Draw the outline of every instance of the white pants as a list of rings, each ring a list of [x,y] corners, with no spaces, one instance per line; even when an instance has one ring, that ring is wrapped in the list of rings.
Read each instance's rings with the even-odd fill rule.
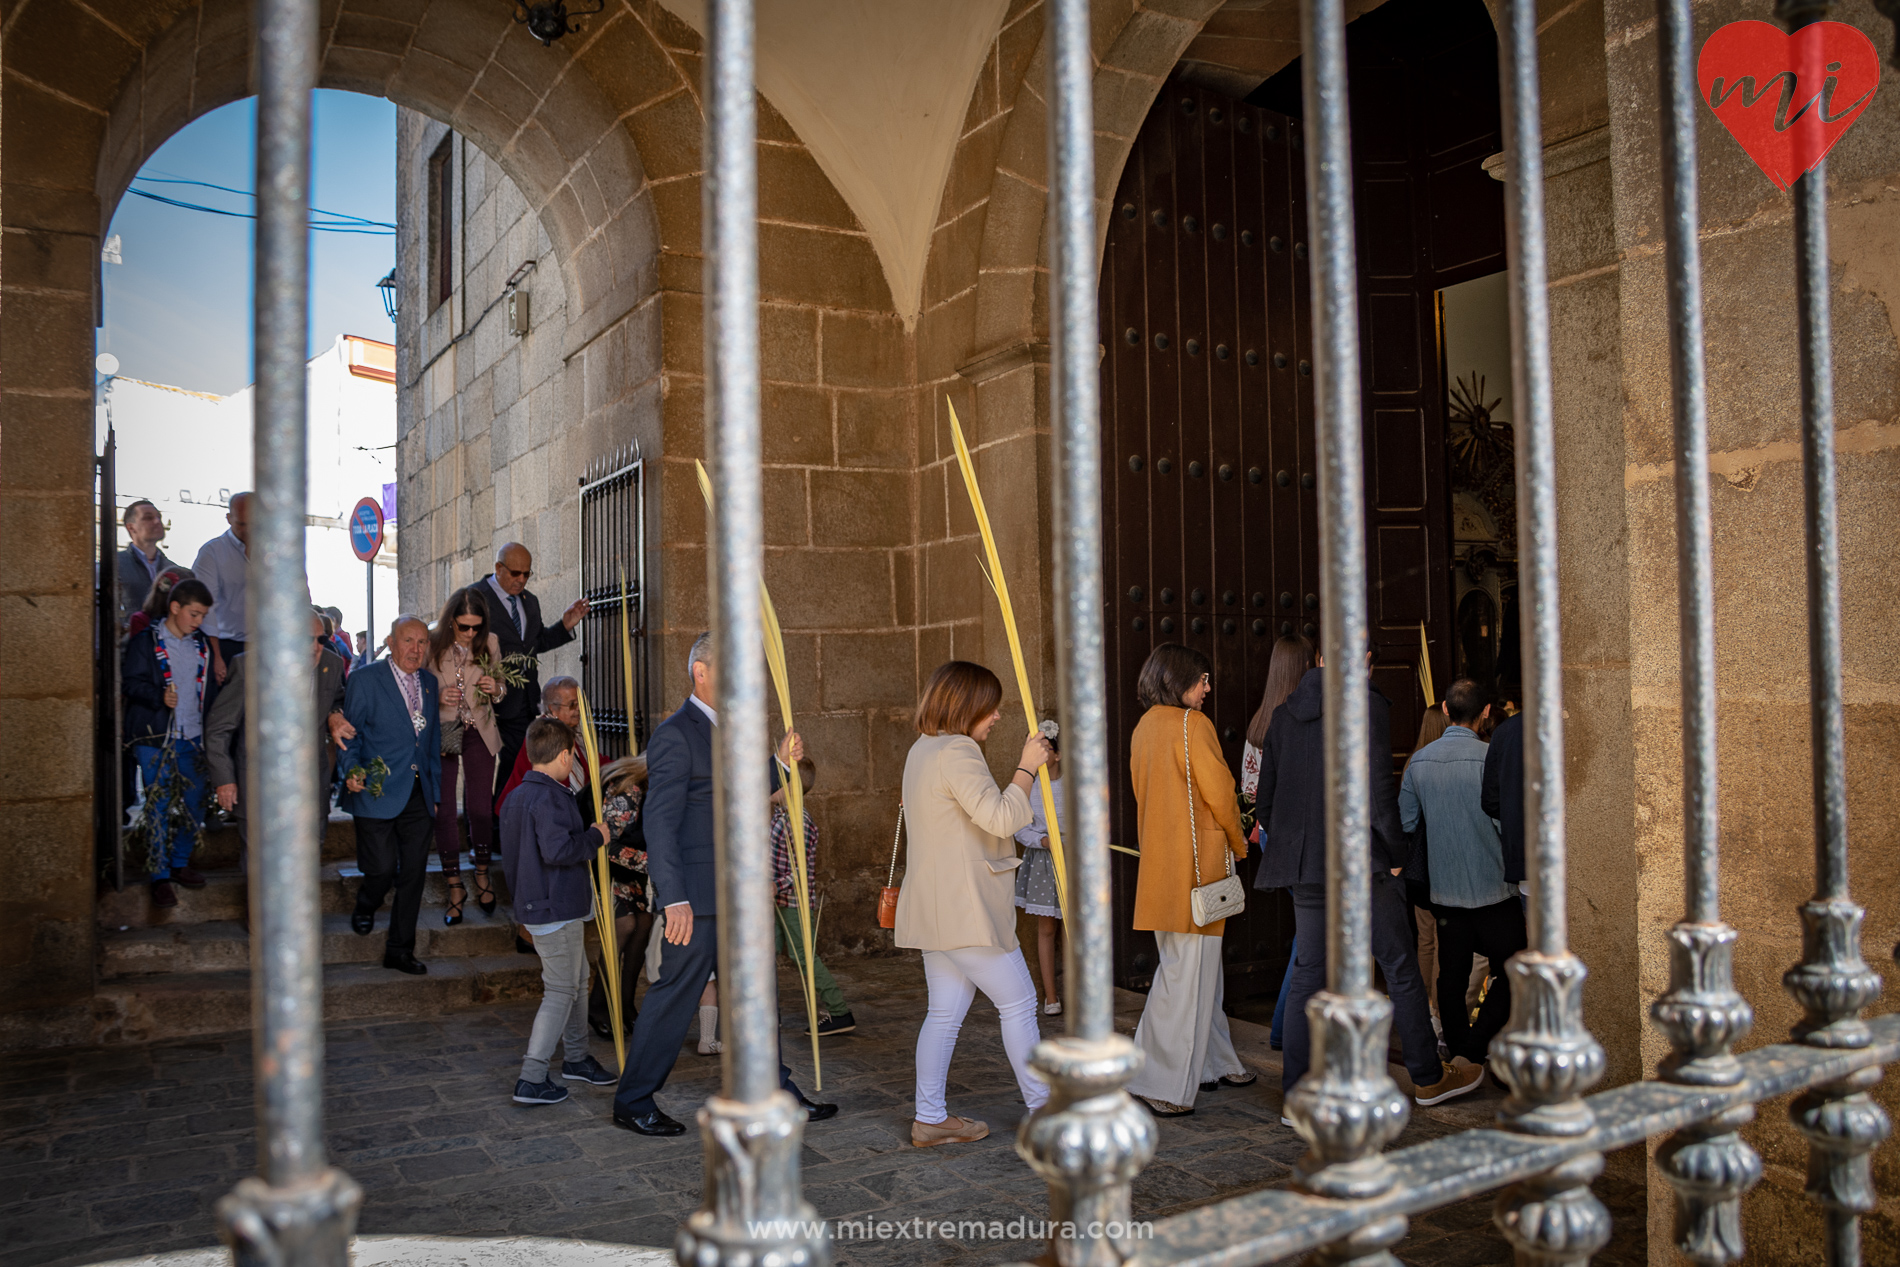
[[[947,1119],[945,1093],[948,1071],[961,1026],[978,988],[998,1010],[1004,1047],[1026,1105],[1033,1111],[1048,1099],[1048,1088],[1031,1073],[1028,1062],[1039,1037],[1036,1015],[1038,996],[1020,949],[1007,951],[992,947],[967,947],[950,950],[922,952],[928,986],[928,1012],[919,1033],[916,1051],[915,1113],[917,1121],[934,1125]]]
[[[1223,1010],[1224,981],[1221,936],[1159,931],[1155,932],[1160,962],[1134,1039],[1147,1058],[1127,1088],[1130,1093],[1173,1104],[1192,1106],[1201,1083],[1246,1072],[1233,1047],[1228,1022]]]

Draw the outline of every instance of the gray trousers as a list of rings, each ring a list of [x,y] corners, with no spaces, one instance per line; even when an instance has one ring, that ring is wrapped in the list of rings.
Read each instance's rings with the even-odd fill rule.
[[[585,952],[585,922],[577,918],[553,933],[534,936],[534,946],[542,963],[543,998],[536,1014],[520,1075],[522,1080],[536,1084],[546,1081],[557,1042],[564,1043],[566,1061],[579,1062],[588,1055],[586,1024],[586,991],[589,970]]]
[[[1174,1104],[1193,1106],[1201,1083],[1225,1076],[1242,1076],[1246,1071],[1233,1046],[1228,1021],[1223,1008],[1222,936],[1159,931],[1155,933],[1160,960],[1134,1040],[1146,1055],[1145,1063],[1126,1087],[1129,1093]]]

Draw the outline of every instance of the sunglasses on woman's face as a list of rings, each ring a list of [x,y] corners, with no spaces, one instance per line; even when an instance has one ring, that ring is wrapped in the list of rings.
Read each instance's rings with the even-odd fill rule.
[[[457,628],[465,632],[478,632],[482,626],[482,622],[478,620],[472,623],[457,620]]]

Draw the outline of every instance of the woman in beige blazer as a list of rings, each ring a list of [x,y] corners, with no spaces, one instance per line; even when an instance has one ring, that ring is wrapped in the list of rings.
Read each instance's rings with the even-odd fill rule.
[[[457,815],[457,766],[467,776],[462,795],[467,817],[478,903],[486,915],[494,912],[497,900],[487,877],[493,852],[495,770],[501,741],[493,707],[506,687],[483,668],[501,664],[500,639],[490,631],[487,601],[478,587],[464,587],[451,595],[432,633],[428,668],[437,681],[444,746],[441,771],[441,797],[436,810],[437,849],[450,898],[443,922],[449,926],[461,923],[467,893],[460,876],[461,831]],[[459,747],[452,736],[459,731]]]
[[[1141,856],[1132,926],[1155,933],[1160,960],[1135,1038],[1147,1058],[1127,1088],[1160,1117],[1192,1114],[1197,1092],[1217,1085],[1241,1086],[1256,1080],[1236,1056],[1223,1006],[1222,919],[1198,926],[1193,921],[1189,892],[1226,875],[1230,860],[1245,857],[1234,777],[1225,761],[1214,726],[1200,708],[1211,686],[1211,665],[1202,653],[1180,644],[1164,644],[1153,649],[1139,676],[1137,694],[1145,710],[1132,736],[1129,775],[1137,801]]]
[[[915,717],[920,736],[908,754],[903,780],[903,808],[909,835],[907,867],[896,910],[896,945],[922,950],[929,994],[927,1014],[917,1040],[913,1144],[919,1147],[981,1139],[989,1132],[985,1122],[950,1115],[944,1103],[947,1075],[958,1032],[977,988],[998,1008],[1005,1048],[1026,1105],[1033,1111],[1047,1099],[1047,1087],[1030,1072],[1027,1062],[1039,1037],[1036,1018],[1037,994],[1015,935],[1014,870],[1020,864],[1011,837],[1031,821],[1029,790],[1051,751],[1039,733],[1029,736],[1009,783],[998,788],[981,747],[1000,715],[1001,684],[993,673],[980,665],[955,660],[937,668],[927,683]]]

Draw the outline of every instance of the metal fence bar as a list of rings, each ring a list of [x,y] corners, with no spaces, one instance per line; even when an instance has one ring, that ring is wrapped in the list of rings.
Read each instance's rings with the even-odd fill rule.
[[[1385,1155],[1399,1179],[1384,1196],[1361,1202],[1324,1200],[1292,1189],[1269,1189],[1215,1203],[1154,1223],[1152,1239],[1143,1242],[1128,1267],[1244,1267],[1293,1259],[1301,1253],[1345,1240],[1390,1218],[1436,1209],[1561,1167],[1581,1157],[1636,1144],[1648,1137],[1718,1117],[1746,1104],[1833,1083],[1900,1058],[1900,1014],[1873,1018],[1869,1047],[1827,1049],[1798,1044],[1764,1046],[1740,1055],[1741,1080],[1729,1086],[1701,1086],[1657,1080],[1631,1083],[1589,1096],[1585,1102],[1598,1126],[1590,1136],[1539,1136],[1513,1130],[1467,1130]],[[1536,1257],[1533,1262],[1563,1261],[1555,1257]]]
[[[1753,1011],[1733,986],[1732,959],[1737,933],[1720,919],[1715,637],[1708,461],[1707,404],[1700,274],[1696,128],[1701,105],[1696,84],[1694,26],[1689,0],[1658,0],[1658,54],[1662,111],[1660,134],[1673,392],[1683,755],[1685,913],[1669,931],[1671,986],[1650,1011],[1674,1048],[1661,1073],[1673,1081],[1699,1085],[1734,1085],[1744,1074],[1730,1047],[1752,1029]],[[1763,1176],[1762,1160],[1736,1131],[1755,1117],[1752,1104],[1743,1103],[1674,1135],[1657,1153],[1657,1167],[1676,1192],[1675,1243],[1696,1263],[1716,1264],[1739,1260],[1743,1251],[1740,1199]]]
[[[1074,926],[1067,947],[1069,1035],[1038,1044],[1031,1064],[1052,1088],[1049,1101],[1019,1126],[1017,1150],[1049,1183],[1051,1223],[1074,1225],[1077,1236],[1051,1236],[1050,1255],[1062,1267],[1120,1263],[1130,1254],[1131,1181],[1152,1157],[1159,1134],[1154,1121],[1123,1089],[1144,1059],[1138,1048],[1113,1028],[1112,936],[1105,646],[1101,594],[1102,560],[1097,280],[1092,89],[1093,66],[1088,0],[1052,0],[1046,9],[1052,53],[1048,79],[1052,322],[1051,406],[1055,476],[1057,668],[1067,767],[1064,792]]]
[[[1505,0],[1500,28],[1500,82],[1505,145],[1507,246],[1512,268],[1509,290],[1516,437],[1518,528],[1526,695],[1524,788],[1529,878],[1529,947],[1505,965],[1512,991],[1512,1018],[1490,1047],[1491,1065],[1513,1091],[1499,1115],[1507,1127],[1530,1134],[1581,1137],[1596,1125],[1582,1095],[1602,1077],[1605,1055],[1581,1019],[1586,968],[1567,946],[1562,700],[1555,464],[1536,7],[1534,0]],[[1552,1264],[1583,1263],[1610,1238],[1609,1214],[1587,1185],[1603,1169],[1600,1154],[1584,1150],[1552,1170],[1524,1181],[1500,1197],[1495,1221],[1523,1260]]]
[[[1694,73],[1694,26],[1688,0],[1659,0],[1658,19],[1667,277],[1674,395],[1680,650],[1683,708],[1685,915],[1670,931],[1671,988],[1652,1008],[1652,1016],[1670,1037],[1674,1051],[1663,1073],[1675,1081],[1707,1085],[1730,1085],[1743,1076],[1729,1046],[1752,1029],[1753,1011],[1733,987],[1732,958],[1736,932],[1720,920],[1716,694],[1707,422],[1700,277],[1696,126],[1700,104]],[[1673,1136],[1658,1152],[1658,1167],[1677,1193],[1675,1237],[1678,1248],[1698,1263],[1722,1263],[1740,1258],[1743,1248],[1739,1200],[1762,1176],[1762,1160],[1735,1132],[1754,1117],[1753,1105],[1744,1104]]]
[[[246,699],[249,783],[244,799],[252,830],[251,869],[253,1042],[261,1177],[244,1178],[217,1206],[221,1234],[242,1266],[343,1267],[362,1191],[326,1161],[322,1106],[324,1043],[318,878],[323,809],[317,784],[317,720],[308,690],[268,690],[267,683],[306,681],[310,672],[310,610],[305,581],[306,382],[311,104],[318,64],[316,0],[256,0],[255,21],[258,78],[255,270],[255,497],[250,514]]]
[[[1784,975],[1784,985],[1805,1010],[1795,1036],[1815,1046],[1853,1048],[1869,1042],[1869,1029],[1858,1013],[1881,995],[1882,979],[1861,959],[1860,930],[1864,912],[1849,896],[1841,631],[1825,159],[1793,185],[1808,588],[1810,716],[1815,824],[1815,895],[1801,907],[1803,960]],[[1892,1131],[1887,1115],[1865,1093],[1882,1075],[1872,1066],[1839,1083],[1801,1096],[1789,1108],[1794,1124],[1811,1140],[1807,1191],[1826,1214],[1825,1262],[1836,1264],[1860,1263],[1859,1214],[1875,1208],[1870,1152]],[[1825,18],[1833,6],[1826,0],[1778,0],[1775,14],[1793,31]],[[1825,75],[1818,43],[1802,48],[1796,71],[1804,82],[1820,83]],[[1820,130],[1820,112],[1809,110],[1792,123],[1798,135]]]
[[[1332,1197],[1370,1198],[1386,1191],[1397,1178],[1380,1152],[1405,1126],[1411,1105],[1386,1070],[1392,1003],[1371,989],[1367,621],[1357,259],[1355,246],[1344,0],[1302,0],[1303,88],[1308,131],[1305,162],[1315,249],[1310,253],[1315,389],[1321,462],[1319,510],[1327,809],[1327,988],[1310,999],[1312,1067],[1286,1097],[1286,1112],[1310,1147],[1296,1168],[1296,1181],[1308,1191]],[[1384,1249],[1404,1235],[1405,1220],[1399,1216],[1356,1233],[1351,1246],[1332,1246],[1333,1261],[1385,1260]]]
[[[751,0],[712,0],[706,5],[704,233],[708,435],[715,500],[707,574],[716,642],[715,814],[719,963],[726,1018],[722,1092],[698,1111],[704,1150],[704,1201],[681,1228],[676,1245],[679,1262],[703,1267],[724,1263],[823,1263],[829,1247],[800,1191],[799,1160],[805,1112],[778,1084],[778,1019],[770,860],[754,843],[767,811],[769,744],[760,579],[763,564],[754,15]]]

